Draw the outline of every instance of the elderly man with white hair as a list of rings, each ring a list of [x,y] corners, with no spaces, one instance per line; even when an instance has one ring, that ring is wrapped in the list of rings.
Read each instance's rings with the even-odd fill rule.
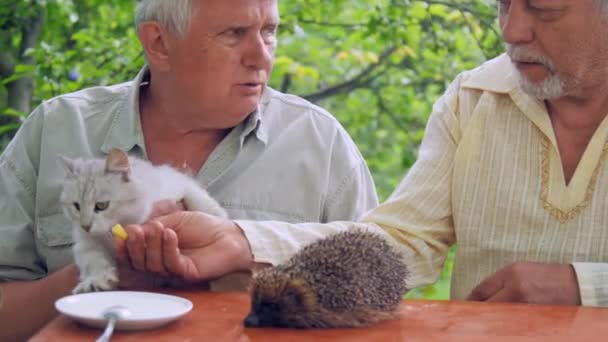
[[[406,281],[409,288],[430,284],[438,279],[450,245],[458,244],[451,285],[451,298],[458,300],[497,301],[596,306],[608,306],[608,151],[608,0],[499,0],[499,20],[507,53],[457,77],[434,106],[416,162],[395,192],[386,202],[368,213],[358,223],[346,222],[295,224],[246,220],[226,220],[195,213],[174,213],[161,219],[166,228],[176,230],[178,243],[186,236],[195,236],[193,228],[207,227],[198,239],[189,240],[191,249],[196,241],[199,256],[212,247],[210,235],[239,228],[247,235],[250,248],[226,266],[236,268],[259,263],[278,264],[290,256],[291,240],[280,241],[275,249],[267,250],[255,236],[263,231],[338,231],[357,226],[377,231],[399,247],[410,270]],[[168,271],[178,274],[196,274],[183,265],[202,270],[208,258],[181,254],[174,249],[174,253],[166,255]]]
[[[28,118],[0,158],[0,340],[23,340],[55,315],[53,304],[56,299],[70,293],[78,280],[78,271],[73,262],[71,225],[62,214],[59,201],[63,172],[56,160],[59,154],[72,158],[102,157],[115,147],[158,164],[168,164],[179,168],[186,167],[234,219],[279,220],[291,222],[354,220],[378,204],[374,185],[365,161],[346,132],[328,112],[298,97],[280,93],[266,86],[273,66],[279,20],[277,0],[141,0],[137,6],[136,25],[147,63],[133,82],[107,87],[91,88],[45,101]],[[152,252],[161,241],[134,231],[126,243],[131,259],[140,271],[123,268],[121,286],[133,285],[134,280],[151,279],[141,275],[146,268],[159,271],[154,256],[142,249],[146,244]],[[240,230],[235,229],[218,236],[217,258],[225,262],[249,247]],[[298,241],[323,236],[325,231],[260,233],[250,233],[272,250],[278,240],[286,239],[294,242],[293,251],[299,248]],[[229,268],[217,270],[214,277],[229,273]],[[165,203],[158,213],[176,209]]]

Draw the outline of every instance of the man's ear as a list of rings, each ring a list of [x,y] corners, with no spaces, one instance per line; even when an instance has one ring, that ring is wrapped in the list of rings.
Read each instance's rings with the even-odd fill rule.
[[[157,22],[153,21],[147,21],[140,24],[138,36],[143,47],[147,62],[157,70],[166,72],[170,70],[169,54],[171,43],[170,39],[175,39],[172,33],[169,32]]]

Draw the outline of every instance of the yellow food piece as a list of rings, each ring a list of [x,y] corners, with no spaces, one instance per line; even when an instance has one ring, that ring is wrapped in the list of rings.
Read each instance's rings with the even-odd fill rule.
[[[127,232],[126,231],[120,224],[117,224],[113,226],[111,231],[114,236],[119,238],[123,240],[126,240],[128,236]]]

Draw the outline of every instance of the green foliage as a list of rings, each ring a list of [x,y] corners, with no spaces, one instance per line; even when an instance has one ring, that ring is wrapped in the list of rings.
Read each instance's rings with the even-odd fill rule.
[[[47,22],[41,42],[35,50],[37,72],[36,77],[37,90],[33,99],[34,103],[65,93],[91,86],[119,83],[133,79],[143,62],[143,55],[134,29],[133,20],[134,1],[108,0],[104,1],[92,0],[65,0],[61,1],[49,1],[46,7],[47,15]],[[71,78],[71,72],[78,76]]]
[[[397,185],[414,161],[431,107],[452,79],[460,72],[474,67],[484,60],[500,54],[502,47],[495,23],[495,10],[486,0],[280,0],[279,4],[282,20],[274,72],[270,84],[275,88],[303,96],[321,105],[335,115],[353,137],[373,173],[381,199],[385,199]],[[0,78],[0,144],[12,134],[25,115],[7,107],[8,85],[16,79],[33,76],[35,86],[31,99],[32,107],[48,98],[85,87],[123,82],[132,79],[143,63],[143,58],[133,25],[134,0],[0,0],[0,42],[7,53],[0,52],[0,68],[5,59],[12,58],[15,66],[11,75]],[[42,9],[45,17],[44,28],[37,43],[24,51],[19,51],[25,36],[21,22],[36,15],[36,9]],[[446,270],[436,286],[412,292],[411,296],[446,298],[453,251],[446,265]],[[35,58],[33,63],[23,63],[27,56]]]
[[[351,1],[292,0],[280,2],[283,22],[283,29],[277,54],[279,58],[272,80],[274,86],[285,84],[285,76],[289,75],[290,84],[289,91],[300,95],[325,94],[320,103],[337,117],[352,135],[372,169],[381,197],[386,198],[416,158],[416,148],[420,142],[431,107],[457,73],[475,66],[485,59],[497,55],[501,50],[501,44],[494,25],[494,10],[483,1],[476,0],[460,1],[397,1],[393,0]],[[332,92],[332,87],[353,81],[337,91]]]

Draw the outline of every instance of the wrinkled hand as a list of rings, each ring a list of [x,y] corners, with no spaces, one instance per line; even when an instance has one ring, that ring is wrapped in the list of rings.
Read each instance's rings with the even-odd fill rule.
[[[123,289],[150,290],[168,282],[166,275],[149,273],[149,272],[134,269],[131,265],[129,258],[127,246],[127,242],[118,238],[114,238],[114,244],[116,252],[118,272],[120,281],[118,287]],[[181,211],[185,208],[182,202],[177,202],[170,200],[165,200],[154,203],[149,219],[153,219],[157,217],[167,215],[171,213]]]
[[[116,246],[118,258],[124,262],[128,262],[135,270],[167,277],[177,277],[192,283],[216,278],[230,272],[250,269],[253,263],[249,243],[241,230],[232,221],[199,212],[178,211],[167,215],[158,217],[142,225],[125,225],[128,237],[124,246]]]
[[[581,300],[576,276],[573,266],[565,264],[548,264],[525,262],[517,262],[501,269],[481,282],[471,293],[466,300],[483,301],[510,302],[518,302],[544,304],[581,305]]]

